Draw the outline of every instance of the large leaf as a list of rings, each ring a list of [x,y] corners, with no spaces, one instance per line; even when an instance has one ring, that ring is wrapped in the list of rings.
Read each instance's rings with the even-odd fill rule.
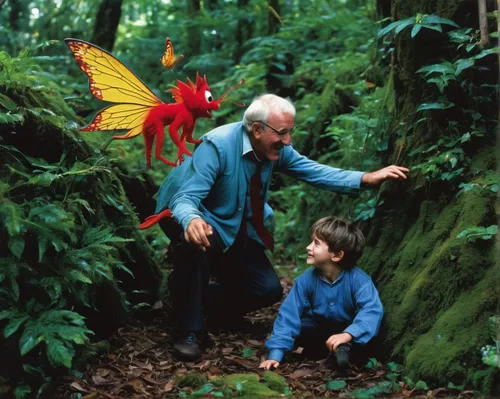
[[[46,338],[42,335],[38,334],[34,334],[35,330],[26,328],[23,333],[20,340],[20,353],[22,357],[33,349]]]
[[[450,74],[455,75],[456,68],[455,68],[453,64],[447,61],[444,62],[439,64],[435,64],[423,67],[416,71],[418,73],[425,73],[425,77],[432,73]]]
[[[474,65],[474,58],[471,58],[467,59],[460,59],[456,62],[455,63],[456,68],[455,75],[457,76],[464,70]]]
[[[422,23],[436,24],[445,25],[449,25],[457,28],[461,27],[454,22],[448,19],[444,18],[434,15],[427,15],[422,18]]]
[[[430,110],[441,110],[450,108],[454,106],[454,105],[455,104],[447,102],[449,103],[434,102],[436,103],[424,103],[420,105],[417,109],[417,111]]]
[[[345,388],[346,388],[347,384],[345,380],[331,380],[333,381],[329,381],[326,385],[326,389],[330,390],[339,391]]]
[[[411,37],[413,38],[419,33],[422,28],[422,25],[420,24],[415,24],[412,29],[411,32]]]
[[[415,19],[412,17],[410,18],[393,22],[378,32],[377,37],[380,38],[386,35],[391,31],[399,26],[403,25],[408,26],[409,24],[414,23]],[[408,21],[410,21],[408,25],[406,25]]]
[[[4,331],[4,337],[7,338],[14,334],[25,321],[29,319],[28,315],[19,314],[21,315],[14,317],[10,319],[8,324],[5,326]]]
[[[0,93],[0,105],[7,109],[8,111],[13,112],[17,109],[17,105],[15,102],[5,95]]]
[[[57,366],[61,365],[66,367],[71,368],[72,361],[74,354],[73,348],[68,347],[60,340],[55,338],[51,338],[46,340],[47,350],[47,356],[49,360],[53,366]]]

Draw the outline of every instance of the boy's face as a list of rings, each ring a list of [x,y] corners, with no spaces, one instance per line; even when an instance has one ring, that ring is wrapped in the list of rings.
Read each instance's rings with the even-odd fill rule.
[[[307,259],[306,261],[308,265],[313,265],[319,268],[324,265],[333,263],[334,254],[329,251],[327,243],[313,235],[312,237],[312,241],[307,248]]]

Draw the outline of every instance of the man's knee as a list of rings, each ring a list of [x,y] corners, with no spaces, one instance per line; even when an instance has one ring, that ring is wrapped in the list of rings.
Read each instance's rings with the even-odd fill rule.
[[[283,289],[278,279],[277,282],[274,282],[267,285],[264,288],[263,296],[265,296],[269,306],[281,300],[281,299],[283,295]]]

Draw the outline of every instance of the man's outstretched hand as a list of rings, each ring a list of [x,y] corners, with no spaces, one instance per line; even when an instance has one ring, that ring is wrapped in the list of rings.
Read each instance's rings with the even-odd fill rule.
[[[197,217],[190,221],[186,229],[185,234],[185,240],[195,245],[200,249],[205,252],[206,248],[210,246],[210,243],[207,237],[213,234],[213,228],[202,219]]]
[[[391,165],[382,169],[372,172],[365,173],[362,177],[361,180],[362,185],[369,186],[377,186],[387,180],[394,180],[407,179],[407,173],[409,173],[409,169],[404,167],[395,165]]]
[[[278,368],[280,363],[278,361],[274,360],[266,360],[260,364],[259,368],[263,368],[267,370],[269,370],[273,368]]]

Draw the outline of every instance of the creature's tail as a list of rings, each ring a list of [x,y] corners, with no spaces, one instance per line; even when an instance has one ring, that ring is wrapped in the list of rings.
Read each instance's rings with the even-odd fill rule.
[[[172,217],[172,212],[168,209],[167,209],[157,214],[147,217],[143,223],[139,225],[139,229],[146,229],[154,225],[159,222],[162,218]]]

